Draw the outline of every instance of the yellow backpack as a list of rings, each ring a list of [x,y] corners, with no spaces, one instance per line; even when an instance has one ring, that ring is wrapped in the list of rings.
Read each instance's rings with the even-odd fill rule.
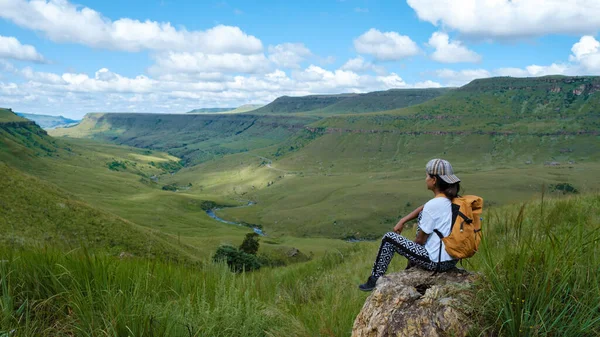
[[[456,259],[460,259],[472,257],[477,251],[481,240],[481,217],[483,205],[483,198],[474,195],[458,196],[452,200],[452,225],[450,234],[445,238],[437,229],[434,231],[444,243],[446,251],[450,256]],[[438,261],[438,266],[441,259],[442,244],[440,241],[440,249]]]

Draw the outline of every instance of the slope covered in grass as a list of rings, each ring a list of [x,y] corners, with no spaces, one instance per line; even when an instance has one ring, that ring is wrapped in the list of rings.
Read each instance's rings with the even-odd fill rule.
[[[276,144],[282,141],[316,119],[305,117],[283,117],[230,114],[226,115],[204,115],[196,114],[180,115],[158,114],[87,114],[79,125],[69,128],[52,130],[50,134],[54,136],[63,136],[91,138],[121,144],[164,151],[184,159],[188,163],[197,163],[221,157],[228,154],[243,152]]]
[[[403,108],[423,103],[427,101],[447,93],[451,89],[446,88],[434,89],[392,89],[385,91],[379,91],[355,95],[317,111],[320,113],[327,114],[346,114],[357,113],[376,112]]]
[[[319,95],[314,95],[295,97],[284,96],[261,108],[253,111],[254,114],[291,114],[295,113],[321,115],[361,113],[382,111],[402,108],[422,103],[429,100],[444,94],[451,89],[446,88],[438,89],[395,89],[359,94]]]
[[[0,123],[7,122],[23,122],[28,121],[14,113],[11,109],[1,108],[0,109]]]
[[[217,336],[350,336],[353,322],[368,295],[356,289],[369,274],[379,244],[375,243],[347,244],[346,248],[302,264],[239,275],[231,273],[222,265],[205,264],[199,269],[160,263],[145,263],[134,260],[117,260],[103,257],[52,252],[1,250],[0,257],[6,261],[0,265],[2,319],[0,323],[0,331],[16,330],[19,336],[68,336],[84,331],[92,335]],[[527,203],[484,212],[484,241],[478,254],[465,263],[468,270],[480,272],[483,276],[479,284],[479,302],[472,304],[479,324],[474,332],[503,336],[597,336],[600,332],[600,319],[597,315],[600,301],[600,244],[600,199],[597,194],[583,197]],[[403,270],[405,260],[396,255],[388,272]],[[412,230],[406,229],[404,235],[413,237]]]
[[[297,97],[285,96],[279,97],[272,102],[259,109],[253,111],[254,114],[286,114],[306,112],[322,109],[356,95],[357,94],[339,94],[335,95],[312,95]]]
[[[121,218],[94,208],[54,185],[25,174],[4,164],[0,164],[0,190],[3,191],[0,200],[0,229],[3,233],[0,244],[22,248],[49,246],[68,249],[84,247],[97,251],[105,251],[114,255],[123,252],[137,256],[156,257],[169,260],[185,260],[193,257],[186,250],[193,251],[192,247],[183,247],[167,236],[151,232]]]

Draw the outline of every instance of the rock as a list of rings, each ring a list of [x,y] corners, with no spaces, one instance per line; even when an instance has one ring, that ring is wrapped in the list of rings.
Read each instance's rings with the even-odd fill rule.
[[[361,311],[354,321],[352,337],[414,336],[429,337],[456,336],[466,336],[474,323],[470,317],[476,317],[476,312],[469,306],[473,301],[474,292],[473,281],[477,278],[476,274],[453,272],[440,273],[433,276],[431,271],[414,268],[408,270],[383,276],[378,280],[376,288],[366,301]]]
[[[128,252],[123,251],[119,254],[119,258],[121,259],[132,258],[134,255]]]
[[[297,248],[293,248],[291,249],[287,252],[287,256],[289,257],[293,257],[297,256],[300,252]]]

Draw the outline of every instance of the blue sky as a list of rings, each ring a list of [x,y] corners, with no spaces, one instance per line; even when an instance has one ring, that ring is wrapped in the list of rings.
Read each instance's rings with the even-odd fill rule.
[[[331,0],[296,2],[284,1],[124,1],[55,1],[1,0],[0,5],[0,105],[18,111],[79,117],[88,112],[183,112],[200,107],[232,107],[248,103],[267,103],[279,96],[371,91],[398,88],[460,86],[476,78],[496,76],[593,75],[600,73],[600,44],[596,38],[600,23],[600,2],[592,0],[567,1],[545,0],[409,0],[401,1]]]

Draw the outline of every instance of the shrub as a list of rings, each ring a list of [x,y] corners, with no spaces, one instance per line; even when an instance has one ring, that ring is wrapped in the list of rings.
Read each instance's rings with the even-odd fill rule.
[[[164,185],[162,188],[162,190],[169,191],[177,191],[177,186],[174,184],[170,184],[168,185]]]
[[[231,270],[237,273],[241,272],[246,271],[258,270],[261,266],[258,259],[255,255],[245,253],[237,248],[229,245],[223,245],[218,248],[213,257],[213,261],[218,262],[225,261]]]
[[[126,165],[125,162],[117,161],[113,161],[109,163],[107,163],[108,168],[111,170],[115,171],[124,170],[126,169]]]
[[[564,194],[568,194],[570,193],[575,194],[579,193],[577,189],[575,187],[568,183],[561,183],[557,184],[553,184],[549,185],[549,188],[550,192],[556,192]]]

